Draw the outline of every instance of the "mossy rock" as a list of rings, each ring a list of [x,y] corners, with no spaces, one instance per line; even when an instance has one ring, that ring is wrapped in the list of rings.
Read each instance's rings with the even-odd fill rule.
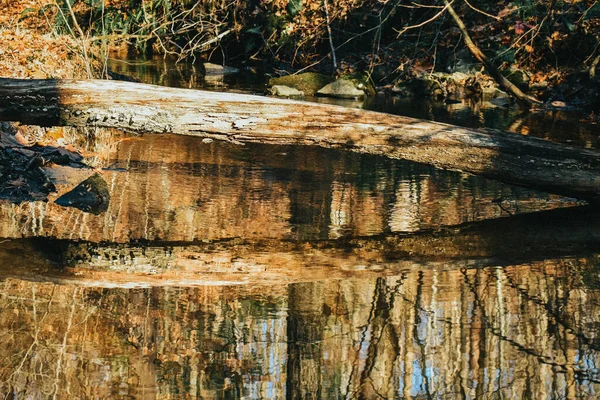
[[[357,99],[365,97],[365,96],[370,97],[376,94],[375,88],[370,77],[366,74],[357,73],[355,74],[349,74],[340,76],[337,80],[327,85],[318,91],[317,95],[337,98],[352,99]]]
[[[281,77],[272,78],[268,81],[270,86],[281,85],[297,89],[307,95],[315,95],[316,92],[328,84],[334,81],[333,77],[318,73],[310,72],[300,74],[283,76]]]
[[[367,97],[372,97],[376,95],[376,91],[374,83],[369,74],[365,73],[359,73],[346,74],[339,77],[338,80],[348,80],[354,83],[356,88],[364,92]]]

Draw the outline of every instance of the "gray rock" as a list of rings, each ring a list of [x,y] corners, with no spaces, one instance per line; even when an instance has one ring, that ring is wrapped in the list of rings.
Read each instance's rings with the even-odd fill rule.
[[[9,122],[6,122],[4,121],[0,123],[0,131],[8,134],[15,135],[17,131],[17,130],[14,126],[14,125]]]
[[[239,69],[237,68],[210,63],[204,63],[205,73],[206,76],[218,76],[234,74],[239,73]]]
[[[470,76],[461,72],[454,72],[443,77],[442,86],[443,86],[447,102],[460,102],[466,95],[465,86]]]
[[[455,82],[459,84],[464,84],[468,80],[470,75],[465,74],[467,73],[459,72],[455,72],[446,76],[446,80],[449,80]]]
[[[553,108],[562,109],[566,109],[571,108],[571,107],[567,105],[564,101],[560,101],[556,100],[549,103]]]
[[[454,60],[447,70],[450,72],[460,72],[470,74],[476,71],[481,69],[481,64],[474,59],[472,55],[468,49],[462,49],[455,54]]]
[[[469,74],[481,69],[481,64],[474,62],[467,62],[460,60],[455,63],[455,64],[451,69],[450,67],[450,71],[454,73],[465,73]]]
[[[351,99],[357,99],[365,96],[365,92],[362,90],[356,87],[355,83],[351,80],[345,79],[339,79],[327,85],[318,91],[317,90],[317,95],[340,98]]]
[[[300,97],[304,97],[304,92],[301,91],[294,88],[283,85],[273,85],[269,90],[272,95],[282,97],[292,97],[296,98]]]
[[[543,82],[537,82],[530,85],[530,89],[536,91],[542,91],[548,89],[549,85],[549,83],[545,81],[541,81]]]
[[[489,103],[495,106],[502,107],[509,107],[511,103],[511,99],[510,98],[498,97],[500,98],[495,98],[490,100]]]

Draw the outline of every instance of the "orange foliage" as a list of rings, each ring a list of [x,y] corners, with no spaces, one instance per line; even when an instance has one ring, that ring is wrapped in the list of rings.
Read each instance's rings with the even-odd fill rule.
[[[51,3],[47,1],[13,0],[9,2],[0,2],[0,77],[27,78],[72,78],[85,76],[83,62],[76,54],[77,44],[72,38],[53,35],[45,17],[37,12],[39,8]]]

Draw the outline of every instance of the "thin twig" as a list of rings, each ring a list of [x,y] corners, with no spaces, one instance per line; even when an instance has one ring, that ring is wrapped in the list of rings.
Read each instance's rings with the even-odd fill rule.
[[[86,36],[82,29],[78,23],[75,14],[71,5],[71,0],[66,0],[65,3],[66,3],[75,28],[80,36],[80,39],[82,43],[83,49],[83,56],[88,77],[88,78],[92,78],[93,74],[91,70],[90,61],[88,56],[88,52],[85,38]]]
[[[600,55],[598,55],[594,60],[590,66],[589,75],[590,79],[593,79],[596,75],[596,73],[595,72],[597,67],[600,62]]]
[[[500,21],[501,19],[501,18],[485,12],[477,8],[470,4],[468,0],[464,0],[467,5],[472,9],[477,12],[488,17],[495,19],[496,21]]]
[[[431,18],[418,24],[405,27],[404,26],[401,30],[393,29],[398,33],[397,38],[398,38],[407,31],[413,29],[419,28],[424,26],[435,20],[441,16],[448,8],[453,2],[454,0],[451,1],[451,2],[447,4],[437,13]]]
[[[332,37],[332,33],[330,24],[330,20],[328,2],[327,0],[323,0],[326,19],[326,27],[328,34],[328,38],[331,50],[332,61],[334,70],[338,69],[337,68],[337,62],[335,50]]]

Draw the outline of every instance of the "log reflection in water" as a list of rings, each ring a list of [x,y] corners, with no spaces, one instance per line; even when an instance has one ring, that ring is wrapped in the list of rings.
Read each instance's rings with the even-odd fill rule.
[[[600,305],[600,291],[587,283],[589,275],[600,271],[600,256],[541,261],[520,265],[454,270],[416,270],[389,277],[308,282],[260,289],[260,293],[239,287],[111,289],[5,279],[0,295],[0,394],[14,393],[18,397],[107,397],[130,396],[210,398],[232,397],[265,398],[371,398],[375,397],[486,398],[593,398],[600,388],[600,329],[596,320]]]
[[[276,282],[284,283],[392,275],[416,269],[454,269],[484,267],[492,264],[507,265],[568,256],[586,256],[600,252],[600,212],[591,207],[579,207],[522,215],[504,219],[476,222],[438,230],[411,234],[393,234],[333,240],[299,241],[266,239],[260,240],[234,239],[230,240],[193,242],[165,242],[121,244],[106,244],[38,238],[15,240],[7,239],[0,244],[0,277],[19,277],[23,279],[50,279],[60,283],[77,282],[77,284],[132,287],[175,285],[222,285],[227,284],[270,285]],[[14,254],[22,255],[15,259]]]
[[[433,169],[425,166],[327,150],[294,147],[238,146],[221,143],[206,144],[196,138],[157,135],[132,139],[121,143],[114,155],[112,166],[102,174],[109,186],[111,202],[106,213],[96,216],[50,203],[0,204],[0,237],[52,236],[63,239],[79,239],[96,242],[106,241],[127,243],[132,240],[194,241],[207,239],[214,240],[236,237],[309,240],[371,235],[393,232],[409,232],[527,212],[573,205],[559,197],[512,187],[491,181]]]

